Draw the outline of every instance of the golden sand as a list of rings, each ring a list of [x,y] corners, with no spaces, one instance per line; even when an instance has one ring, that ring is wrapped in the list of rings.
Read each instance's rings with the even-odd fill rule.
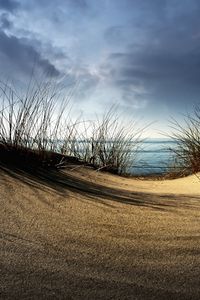
[[[173,180],[140,180],[115,176],[97,172],[87,168],[77,168],[60,173],[56,172],[41,172],[36,175],[32,175],[3,168],[0,172],[0,234],[1,244],[0,264],[1,268],[0,289],[0,299],[152,299],[200,299],[200,180],[195,176]]]

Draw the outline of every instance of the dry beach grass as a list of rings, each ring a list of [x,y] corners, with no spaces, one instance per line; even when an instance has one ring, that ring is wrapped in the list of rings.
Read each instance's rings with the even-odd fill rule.
[[[199,221],[200,213],[200,195],[199,190],[200,184],[198,178],[194,175],[184,178],[172,180],[139,180],[101,173],[88,168],[72,166],[64,171],[45,171],[41,169],[31,173],[1,165],[0,173],[0,200],[1,204],[0,221],[1,255],[0,253],[1,268],[0,291],[0,299],[200,299],[199,281],[200,269],[200,225]]]

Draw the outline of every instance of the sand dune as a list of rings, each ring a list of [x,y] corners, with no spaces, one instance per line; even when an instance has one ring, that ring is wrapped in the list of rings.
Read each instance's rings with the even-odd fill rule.
[[[128,179],[96,172],[90,169],[78,168],[70,169],[62,173],[38,171],[36,175],[17,170],[13,170],[2,167],[0,171],[0,200],[1,210],[0,217],[1,261],[0,299],[182,299],[200,299],[200,180],[195,176],[181,179],[164,181]]]

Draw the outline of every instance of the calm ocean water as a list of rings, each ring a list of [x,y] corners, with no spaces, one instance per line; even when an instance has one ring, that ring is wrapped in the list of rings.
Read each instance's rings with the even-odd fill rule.
[[[128,173],[135,175],[161,174],[166,172],[167,168],[173,160],[171,151],[168,149],[175,147],[176,142],[168,139],[146,139],[142,144],[140,148],[135,155],[135,151],[133,149],[133,161],[132,159],[130,170],[129,168]],[[81,147],[82,143],[80,140],[80,146],[79,151],[82,151]],[[87,141],[83,141],[84,143],[86,142],[87,144]]]
[[[164,173],[172,160],[172,155],[169,149],[175,147],[175,141],[164,139],[148,139],[143,142],[141,149],[137,152],[137,154],[135,162],[133,160],[133,165],[130,169],[130,173],[132,174],[139,175],[146,175],[154,173],[159,174],[160,174]]]

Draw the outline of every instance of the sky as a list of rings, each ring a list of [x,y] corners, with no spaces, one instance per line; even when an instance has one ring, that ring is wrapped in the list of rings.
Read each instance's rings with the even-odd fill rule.
[[[153,122],[149,134],[156,137],[160,131],[165,131],[170,117],[181,119],[183,114],[190,110],[192,106],[200,101],[200,0],[51,0],[0,0],[0,79],[10,78],[17,84],[24,83],[30,77],[34,65],[42,73],[46,74],[58,82],[64,81],[67,89],[73,88],[72,102],[76,113],[83,112],[86,117],[90,118],[94,113],[103,112],[116,102],[124,120],[133,119],[140,120],[146,124]]]

